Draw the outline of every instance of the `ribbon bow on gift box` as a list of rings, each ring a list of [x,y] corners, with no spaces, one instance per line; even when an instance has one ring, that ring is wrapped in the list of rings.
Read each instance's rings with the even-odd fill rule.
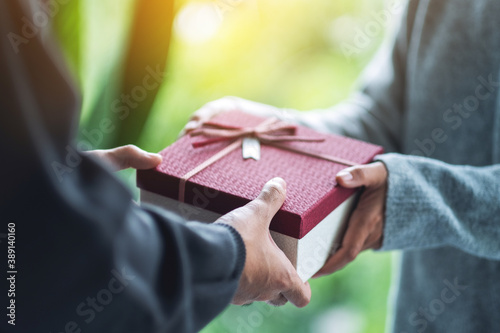
[[[201,141],[192,142],[193,148],[198,148],[220,142],[236,140],[235,141],[181,177],[179,185],[179,201],[184,203],[185,195],[185,189],[187,180],[236,149],[242,145],[243,159],[252,158],[256,160],[260,160],[260,143],[266,144],[277,148],[286,150],[316,158],[327,160],[332,162],[349,166],[357,165],[357,163],[340,158],[320,153],[312,152],[298,147],[285,144],[287,142],[324,142],[325,138],[303,137],[296,135],[297,126],[283,122],[276,118],[269,118],[260,124],[254,127],[238,127],[210,122],[203,123],[200,128],[190,133],[190,137],[201,136],[208,138]]]
[[[255,127],[237,127],[210,122],[206,122],[202,124],[202,127],[190,133],[191,137],[203,135],[209,139],[192,143],[194,148],[202,147],[214,143],[236,139],[247,138],[254,138],[263,143],[284,142],[288,142],[292,141],[297,142],[322,142],[326,139],[322,138],[300,137],[295,135],[297,128],[297,126],[283,122],[276,118],[270,118]]]
[[[220,142],[238,139],[242,139],[242,153],[244,159],[252,158],[255,160],[260,160],[260,143],[272,145],[279,142],[323,142],[324,138],[300,137],[296,135],[297,126],[283,122],[276,118],[270,118],[255,127],[237,127],[210,122],[203,123],[201,128],[194,131],[189,135],[192,137],[202,135],[208,139],[201,141],[193,142],[193,147],[196,148]]]

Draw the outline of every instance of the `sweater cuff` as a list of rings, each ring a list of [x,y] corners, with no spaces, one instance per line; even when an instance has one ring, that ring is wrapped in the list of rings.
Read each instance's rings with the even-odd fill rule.
[[[239,280],[244,268],[246,260],[246,248],[243,240],[240,234],[236,229],[231,226],[227,224],[221,223],[214,223],[213,226],[220,226],[226,229],[231,235],[235,249],[236,259],[234,272],[232,277]]]
[[[419,213],[417,212],[419,205],[412,199],[414,190],[411,185],[413,182],[411,178],[414,174],[411,164],[406,161],[404,156],[399,154],[383,154],[375,157],[375,161],[380,161],[384,163],[388,171],[388,186],[386,198],[383,243],[379,251],[399,250],[411,248],[410,244],[416,245],[422,241],[426,231],[426,227],[413,223],[411,216]]]

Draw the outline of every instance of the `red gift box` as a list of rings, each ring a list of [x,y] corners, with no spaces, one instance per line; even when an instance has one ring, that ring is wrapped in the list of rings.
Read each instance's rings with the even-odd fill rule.
[[[137,170],[137,184],[141,191],[141,200],[161,205],[179,212],[190,219],[213,221],[219,216],[243,205],[257,197],[266,182],[275,177],[282,177],[287,183],[287,198],[282,207],[272,220],[270,228],[277,243],[298,268],[298,249],[290,241],[303,239],[330,215],[335,219],[335,230],[324,227],[314,240],[308,240],[307,248],[322,242],[318,237],[328,230],[340,234],[354,202],[356,190],[343,188],[337,185],[335,177],[338,172],[347,167],[346,164],[363,164],[371,162],[376,155],[384,152],[381,147],[349,138],[335,135],[319,133],[303,126],[295,126],[290,136],[290,128],[284,137],[309,138],[322,142],[266,142],[267,135],[262,135],[260,160],[242,158],[242,148],[238,146],[197,173],[193,175],[182,186],[181,178],[211,158],[236,140],[219,141],[226,138],[215,138],[185,136],[162,151],[163,161],[157,168],[149,170]],[[265,123],[266,119],[237,111],[233,111],[218,116],[209,122],[211,126],[217,128],[224,128],[235,131],[242,128],[254,128]],[[320,268],[328,256],[339,244],[339,234],[322,245],[323,249],[319,251],[309,248],[304,251],[316,257],[314,265],[310,263],[308,268],[304,268],[301,276],[305,281]],[[179,187],[183,193],[185,205],[179,202]],[[346,207],[343,212],[334,213],[344,202]],[[197,148],[193,146],[213,141],[213,143]],[[277,238],[277,234],[284,235],[285,240]],[[246,135],[256,134],[248,130]],[[208,217],[202,218],[202,214],[208,214]],[[332,162],[329,157],[340,163]]]

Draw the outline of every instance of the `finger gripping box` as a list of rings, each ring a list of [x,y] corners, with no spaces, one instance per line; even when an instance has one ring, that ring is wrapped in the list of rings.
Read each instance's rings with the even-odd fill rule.
[[[220,114],[206,126],[210,130],[199,132],[194,136],[185,136],[162,151],[163,161],[157,168],[149,170],[137,170],[137,185],[140,189],[141,202],[157,205],[178,213],[186,219],[204,222],[213,222],[219,217],[255,199],[266,182],[275,177],[282,177],[287,182],[287,196],[283,205],[271,222],[270,227],[272,238],[293,264],[302,280],[306,281],[320,269],[328,258],[339,246],[349,215],[355,204],[357,190],[339,187],[335,180],[336,174],[349,165],[370,163],[377,154],[384,152],[381,147],[341,136],[319,133],[305,127],[289,125],[236,111]],[[261,143],[257,150],[258,159],[243,159],[242,143],[249,136]]]

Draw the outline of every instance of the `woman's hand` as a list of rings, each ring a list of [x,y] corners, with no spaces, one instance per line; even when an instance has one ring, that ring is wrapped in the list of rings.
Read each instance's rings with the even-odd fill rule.
[[[189,121],[181,132],[180,136],[187,134],[196,129],[203,123],[222,113],[236,110],[258,116],[265,117],[278,116],[279,114],[283,114],[283,110],[272,106],[247,100],[242,98],[229,96],[208,103],[198,110],[194,112]]]
[[[333,254],[323,267],[314,277],[319,277],[325,275],[331,274],[341,269],[356,258],[361,251],[368,249],[376,249],[380,248],[382,244],[385,214],[385,205],[387,189],[387,183],[388,173],[384,164],[380,162],[352,167],[345,169],[338,173],[336,179],[339,184],[344,187],[349,188],[365,187],[358,204],[351,216],[341,246],[338,251]]]

